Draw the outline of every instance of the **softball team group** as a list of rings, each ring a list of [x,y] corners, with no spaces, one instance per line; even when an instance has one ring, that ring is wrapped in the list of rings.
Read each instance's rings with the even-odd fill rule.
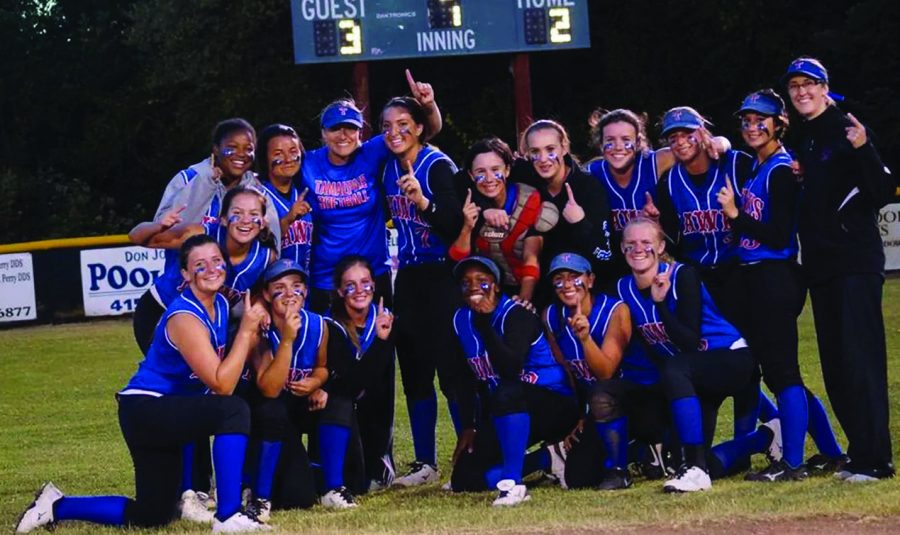
[[[211,524],[213,532],[268,531],[272,508],[357,508],[357,496],[388,487],[440,484],[435,435],[438,413],[435,375],[458,438],[444,489],[455,492],[497,490],[493,506],[513,506],[530,499],[525,482],[548,480],[565,488],[628,489],[636,478],[661,480],[664,492],[702,492],[717,478],[742,472],[749,481],[798,481],[823,472],[852,483],[893,477],[882,300],[884,256],[875,213],[893,197],[895,183],[859,121],[834,105],[826,69],[815,58],[801,57],[790,64],[778,89],[748,94],[735,113],[747,154],[709,133],[707,121],[693,107],[672,107],[661,119],[662,149],[651,149],[642,116],[628,110],[596,110],[588,119],[600,157],[582,166],[572,155],[566,128],[552,120],[537,120],[524,131],[516,151],[494,136],[472,144],[459,171],[453,160],[429,142],[443,127],[432,87],[407,75],[411,95],[389,99],[379,117],[380,134],[362,142],[363,113],[348,99],[332,102],[321,113],[322,148],[306,151],[293,127],[275,123],[257,133],[244,119],[223,120],[213,131],[211,156],[173,176],[152,219],[130,231],[133,243],[167,250],[165,270],[138,303],[132,323],[144,360],[117,396],[120,426],[134,464],[135,498],[64,496],[51,482],[43,486],[16,526],[19,533],[70,520],[127,526],[160,526],[179,518]],[[827,395],[849,443],[846,453],[837,441],[820,398],[805,387],[798,363],[797,319],[809,291]],[[406,400],[415,459],[397,474],[393,457],[395,354]],[[730,441],[712,445],[719,406],[733,397],[734,431]],[[396,229],[398,256],[389,259],[385,223]],[[755,453],[768,456],[767,467],[749,472]],[[807,432],[818,453],[804,459]],[[760,378],[775,397],[771,399],[760,389]]]

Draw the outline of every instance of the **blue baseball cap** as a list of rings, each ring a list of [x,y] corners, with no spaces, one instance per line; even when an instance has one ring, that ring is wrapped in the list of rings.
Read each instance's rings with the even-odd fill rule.
[[[345,103],[338,102],[330,105],[326,108],[322,114],[321,123],[322,128],[329,129],[342,124],[347,124],[359,128],[363,128],[363,120],[361,111],[352,106],[350,106]]]
[[[264,280],[267,284],[284,276],[291,273],[295,273],[300,275],[304,283],[308,280],[308,274],[298,263],[288,258],[281,258],[272,263],[264,272]]]
[[[828,83],[828,74],[826,69],[821,62],[816,59],[808,57],[801,57],[794,60],[789,66],[786,73],[781,78],[781,83],[786,85],[790,79],[796,76],[804,76],[811,79],[826,83]]]
[[[590,273],[592,270],[590,262],[580,255],[573,253],[561,253],[553,258],[550,264],[548,275],[551,276],[558,271],[565,270],[581,274],[586,273]]]
[[[478,265],[487,269],[495,278],[495,282],[500,283],[501,281],[501,275],[499,267],[493,261],[488,258],[480,256],[469,256],[459,261],[453,268],[453,274],[456,279],[460,279],[462,276],[466,268],[472,265]]]
[[[690,107],[684,106],[670,109],[663,115],[661,136],[666,137],[671,131],[680,129],[689,130],[696,130],[705,126],[707,122],[697,111]]]
[[[740,116],[748,112],[753,112],[768,116],[780,116],[784,115],[784,103],[775,95],[756,91],[745,97],[739,110],[735,111],[735,115]]]

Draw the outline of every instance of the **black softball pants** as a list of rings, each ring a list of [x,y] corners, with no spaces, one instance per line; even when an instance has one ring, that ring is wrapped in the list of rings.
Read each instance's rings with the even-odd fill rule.
[[[889,425],[889,406],[887,386],[887,362],[884,323],[882,309],[882,290],[884,279],[880,274],[865,273],[843,275],[810,287],[810,292],[822,371],[827,393],[835,413],[848,439],[848,453],[854,465],[860,468],[881,468],[892,461],[892,449]]]
[[[133,461],[135,477],[135,499],[129,501],[125,510],[125,524],[137,526],[160,526],[173,520],[177,513],[182,475],[182,451],[185,444],[221,434],[250,434],[250,411],[245,401],[235,396],[165,396],[127,395],[118,397],[119,404],[118,411],[120,427]]]

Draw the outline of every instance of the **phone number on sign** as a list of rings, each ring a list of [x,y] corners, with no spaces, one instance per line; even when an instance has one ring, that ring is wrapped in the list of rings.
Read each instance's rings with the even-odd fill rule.
[[[17,307],[8,307],[0,309],[0,318],[15,318],[19,317],[28,316],[31,314],[32,308],[31,306],[21,306]]]

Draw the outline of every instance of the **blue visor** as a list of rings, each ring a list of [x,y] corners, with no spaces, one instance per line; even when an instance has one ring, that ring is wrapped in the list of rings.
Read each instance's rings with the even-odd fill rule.
[[[363,123],[362,113],[358,110],[340,103],[336,103],[327,107],[322,115],[321,124],[322,128],[329,129],[342,124],[346,124],[362,129]]]
[[[683,107],[670,109],[664,116],[662,122],[662,130],[661,134],[664,138],[672,131],[681,129],[686,130],[696,130],[705,126],[705,120],[689,108]]]
[[[779,116],[785,114],[782,105],[777,99],[770,95],[759,92],[754,92],[745,98],[740,108],[735,114],[739,116],[749,112],[753,112],[768,116]]]
[[[781,83],[786,85],[789,80],[796,76],[804,76],[811,79],[827,83],[828,81],[828,73],[822,63],[815,59],[811,58],[798,58],[791,63],[788,68],[786,73],[781,78]]]
[[[553,258],[550,265],[548,275],[552,275],[558,271],[565,270],[580,274],[592,272],[591,266],[589,261],[580,255],[573,253],[561,253]]]
[[[500,271],[497,265],[491,260],[485,257],[479,256],[469,256],[459,261],[453,268],[453,274],[456,280],[461,278],[466,268],[471,265],[478,265],[487,269],[494,277],[496,283],[501,281]]]
[[[288,258],[281,258],[272,263],[264,272],[264,279],[266,283],[268,283],[278,279],[290,273],[294,273],[299,274],[304,282],[308,281],[308,275],[304,269],[299,264]]]

